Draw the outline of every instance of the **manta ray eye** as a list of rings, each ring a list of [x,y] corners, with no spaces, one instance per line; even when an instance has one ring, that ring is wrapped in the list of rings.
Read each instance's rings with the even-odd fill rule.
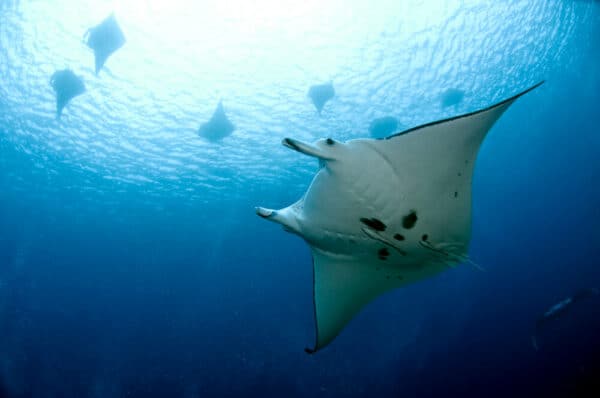
[[[326,144],[329,145],[334,145],[335,141],[332,139],[331,138],[327,138],[326,140]]]

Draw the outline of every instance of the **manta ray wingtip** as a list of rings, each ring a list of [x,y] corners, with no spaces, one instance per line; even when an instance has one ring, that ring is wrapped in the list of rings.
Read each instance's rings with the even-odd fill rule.
[[[304,350],[306,354],[312,355],[316,353],[318,351],[315,349],[313,349],[306,347]]]
[[[541,79],[530,86],[524,91],[527,92],[536,88],[544,84],[546,81],[545,79]]]
[[[522,94],[525,94],[537,88],[545,83],[545,80],[542,80],[533,85],[529,88],[525,90]]]

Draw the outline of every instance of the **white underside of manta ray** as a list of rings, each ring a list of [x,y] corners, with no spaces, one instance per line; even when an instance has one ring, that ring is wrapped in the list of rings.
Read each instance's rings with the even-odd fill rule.
[[[309,145],[289,138],[283,139],[283,145],[319,160],[320,168],[303,198],[289,207],[277,211],[259,207],[255,210],[259,216],[283,225],[284,229],[300,236],[309,244],[313,257],[315,318],[317,331],[315,348],[305,350],[311,354],[329,344],[364,305],[385,292],[434,275],[452,266],[469,261],[467,255],[471,232],[471,185],[474,166],[479,148],[487,133],[496,121],[516,99],[539,86],[541,82],[517,95],[482,110],[416,127],[381,140],[360,138],[343,143],[326,138]]]

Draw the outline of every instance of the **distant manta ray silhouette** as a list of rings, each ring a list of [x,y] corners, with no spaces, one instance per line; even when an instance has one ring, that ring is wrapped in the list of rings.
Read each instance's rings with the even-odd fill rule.
[[[222,101],[219,101],[217,107],[209,121],[201,125],[198,131],[199,135],[211,141],[215,141],[220,140],[231,134],[235,129],[235,127],[227,117],[225,113]]]
[[[104,65],[110,55],[111,55],[123,46],[126,40],[122,31],[118,24],[114,14],[111,14],[98,25],[89,29],[84,36],[84,39],[89,47],[94,51],[95,63],[95,72],[97,75]]]
[[[470,262],[467,253],[471,232],[471,182],[478,150],[488,131],[516,99],[539,86],[542,82],[497,104],[478,111],[416,127],[382,139],[357,139],[342,143],[329,138],[310,144],[287,138],[282,141],[284,146],[319,160],[320,168],[307,191],[300,200],[288,207],[278,210],[256,207],[259,216],[282,225],[284,229],[302,237],[310,246],[313,258],[313,279],[316,338],[314,348],[304,349],[309,353],[313,353],[329,344],[362,307],[383,293],[434,275],[461,262]]]
[[[85,91],[85,86],[82,79],[76,75],[72,70],[68,69],[58,70],[51,76],[50,83],[54,90],[56,95],[56,118],[59,119],[65,106],[75,97],[84,93]]]
[[[335,91],[332,83],[330,82],[324,84],[314,85],[309,88],[308,95],[313,103],[319,114],[320,115],[323,108],[326,102],[327,102],[335,96]]]
[[[441,101],[442,107],[449,107],[457,105],[462,102],[465,94],[462,90],[454,88],[448,88],[441,96]]]
[[[380,139],[388,136],[398,131],[398,121],[395,117],[391,116],[387,116],[378,118],[372,120],[369,127],[369,131],[371,135],[371,137]]]

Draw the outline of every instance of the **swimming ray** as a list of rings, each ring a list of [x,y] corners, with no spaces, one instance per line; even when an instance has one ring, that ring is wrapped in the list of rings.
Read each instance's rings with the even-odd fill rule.
[[[50,79],[50,83],[54,90],[56,95],[56,117],[59,119],[65,106],[75,97],[84,93],[85,91],[85,86],[82,79],[76,75],[72,70],[68,69],[55,71]]]
[[[228,118],[225,113],[222,101],[219,101],[217,107],[209,121],[201,125],[198,131],[199,135],[211,141],[217,141],[222,139],[231,134],[235,129],[235,127]]]
[[[316,346],[305,351],[312,353],[328,345],[363,306],[385,292],[432,276],[454,265],[468,260],[467,251],[471,233],[471,185],[474,166],[479,148],[487,133],[498,119],[516,99],[543,83],[539,83],[521,93],[485,109],[413,128],[382,139],[359,139],[341,142],[328,138],[309,144],[289,138],[283,140],[284,146],[319,160],[320,167],[307,191],[299,201],[286,208],[275,210],[259,207],[255,210],[259,216],[282,225],[284,229],[302,237],[310,246],[313,258],[314,303],[316,330]]]
[[[125,37],[118,23],[114,14],[111,14],[98,25],[89,29],[84,36],[87,45],[94,51],[95,63],[95,72],[97,75],[104,65],[108,58],[125,44]]]
[[[313,103],[319,114],[320,115],[325,104],[335,96],[335,91],[332,83],[330,82],[324,84],[314,85],[309,88],[308,95]]]
[[[395,117],[391,116],[387,116],[378,118],[372,120],[369,127],[369,131],[372,138],[376,138],[379,139],[384,138],[398,131],[398,121]]]
[[[462,90],[454,88],[448,88],[441,96],[441,103],[444,108],[453,106],[457,105],[462,102],[465,94]]]

